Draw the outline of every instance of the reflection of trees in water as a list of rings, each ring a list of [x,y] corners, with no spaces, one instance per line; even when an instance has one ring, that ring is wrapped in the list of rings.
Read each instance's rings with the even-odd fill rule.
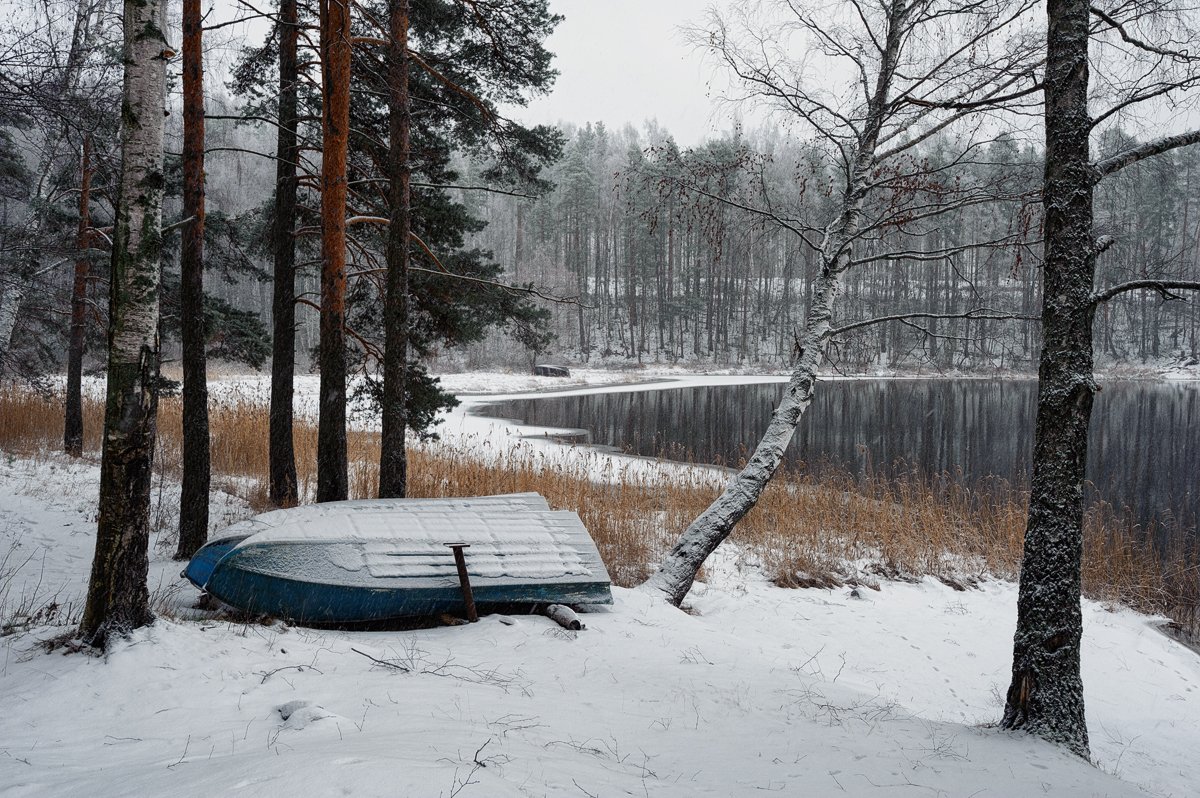
[[[828,465],[854,472],[893,475],[899,470],[916,470],[925,474],[951,472],[979,485],[992,474],[1022,487],[1028,483],[1036,386],[1033,381],[916,379],[828,381],[818,393],[789,450],[789,467],[819,472]],[[589,429],[593,442],[637,454],[735,465],[761,435],[785,386],[778,384],[678,388],[641,392],[598,394],[506,402],[484,411],[491,415],[519,418],[532,425]],[[1200,387],[1188,384],[1123,382],[1106,384],[1097,397],[1090,441],[1088,474],[1100,495],[1111,503],[1128,505],[1140,521],[1177,516],[1186,526],[1194,527],[1200,504],[1195,474],[1200,470]]]

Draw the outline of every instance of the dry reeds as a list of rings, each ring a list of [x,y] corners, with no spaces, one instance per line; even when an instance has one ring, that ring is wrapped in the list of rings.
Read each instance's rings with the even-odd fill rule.
[[[30,454],[49,449],[62,449],[64,433],[64,406],[61,398],[0,382],[0,451],[12,453]],[[98,451],[105,407],[101,402],[85,398],[83,409],[85,430],[84,445],[86,450]]]
[[[1013,579],[1019,572],[1028,496],[999,479],[972,488],[956,474],[926,476],[912,470],[897,476],[853,475],[824,467],[818,475],[782,475],[769,486],[756,507],[739,525],[733,539],[742,558],[758,564],[769,578],[783,586],[821,586],[934,576],[958,587],[989,575]],[[616,585],[639,584],[672,541],[717,495],[715,483],[687,469],[659,471],[616,467],[585,449],[572,458],[548,458],[543,451],[520,444],[484,457],[470,444],[424,443],[410,447],[408,488],[411,496],[446,496],[538,491],[555,507],[577,511],[592,534]],[[1194,541],[1181,534],[1164,535],[1132,525],[1127,514],[1098,503],[1086,515],[1083,583],[1086,596],[1172,616],[1185,625],[1200,630],[1200,566]],[[255,509],[266,509],[268,415],[264,406],[248,398],[234,398],[211,403],[213,484],[246,498]],[[0,389],[0,449],[29,455],[61,447],[62,409],[60,402],[12,388]],[[379,438],[374,432],[352,431],[348,439],[351,497],[368,498],[376,493]],[[157,466],[168,474],[179,472],[180,402],[167,398],[160,403]],[[303,420],[294,429],[301,495],[312,496],[315,486],[316,428]],[[95,455],[103,412],[99,401],[85,401],[86,448]],[[1173,540],[1169,547],[1151,545],[1154,539]]]

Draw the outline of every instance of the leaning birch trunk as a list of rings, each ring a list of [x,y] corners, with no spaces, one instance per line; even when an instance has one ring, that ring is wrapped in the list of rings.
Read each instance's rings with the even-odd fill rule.
[[[864,119],[848,169],[845,192],[838,217],[827,227],[820,249],[822,267],[809,308],[803,336],[796,342],[798,353],[787,388],[751,458],[720,495],[683,533],[643,588],[662,594],[667,601],[679,607],[708,556],[729,536],[738,522],[752,509],[776,471],[799,422],[811,402],[831,328],[833,307],[841,285],[841,276],[852,264],[852,245],[861,230],[863,203],[869,191],[877,144],[889,108],[889,94],[913,6],[897,0],[889,7],[887,32],[874,85],[866,104]]]
[[[873,160],[873,135],[857,158],[840,215],[827,231],[821,248],[822,270],[810,304],[803,336],[795,343],[799,352],[786,390],[751,458],[713,503],[689,525],[643,588],[662,593],[669,603],[679,606],[689,591],[699,570],[707,558],[729,535],[738,522],[753,508],[779,466],[801,418],[811,403],[830,331],[834,305],[841,286],[841,276],[851,265],[851,243],[859,231],[868,176]]]
[[[692,522],[662,562],[658,570],[645,584],[646,589],[661,592],[671,604],[680,605],[690,589],[700,568],[708,557],[728,536],[736,525],[755,505],[777,468],[803,414],[811,403],[831,324],[832,309],[840,287],[840,274],[830,269],[818,280],[803,337],[797,345],[804,350],[796,363],[783,397],[749,461],[727,486],[719,498]]]
[[[174,55],[165,40],[165,3],[129,0],[124,3],[124,82],[122,106],[121,161],[111,263],[108,344],[108,380],[96,547],[81,631],[84,641],[101,647],[109,637],[152,622],[147,586],[150,488],[155,429],[161,246],[161,222],[166,61]]]
[[[183,227],[181,247],[181,287],[180,291],[183,386],[182,395],[183,466],[176,559],[188,559],[206,542],[208,531],[210,475],[210,433],[209,429],[203,277],[205,217],[205,133],[203,76],[202,13],[200,0],[183,0],[183,216],[192,220]]]

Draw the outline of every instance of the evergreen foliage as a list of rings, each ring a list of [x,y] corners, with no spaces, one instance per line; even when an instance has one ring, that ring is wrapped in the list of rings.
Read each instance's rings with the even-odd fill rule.
[[[491,251],[470,243],[487,225],[472,208],[474,189],[485,187],[537,192],[548,187],[540,171],[558,158],[562,142],[559,130],[543,126],[527,127],[502,116],[499,105],[524,103],[532,94],[547,90],[555,75],[543,42],[559,19],[548,11],[546,0],[526,0],[498,5],[421,0],[412,3],[410,45],[415,62],[410,71],[412,106],[412,230],[419,242],[412,245],[410,344],[412,356],[418,358],[481,340],[493,329],[506,329],[522,345],[536,350],[547,346],[549,312],[529,299],[532,285],[512,285]],[[380,189],[387,152],[388,116],[384,100],[386,71],[379,53],[360,46],[354,53],[349,167],[352,215],[387,218],[386,193]],[[347,323],[353,331],[350,354],[360,373],[372,380],[377,376],[377,354],[382,344],[380,271],[385,240],[379,225],[354,225]],[[235,72],[232,88],[249,101],[247,116],[274,114],[275,31],[263,46],[247,51]],[[441,408],[452,406],[452,397],[438,389],[421,365],[409,367],[420,387],[408,392],[413,428],[421,432]],[[359,3],[355,24],[367,35],[379,35],[369,20],[386,20],[385,2]],[[300,97],[301,117],[319,118],[319,97],[309,90]],[[466,175],[464,154],[482,166]],[[309,127],[300,132],[311,141],[316,132]],[[307,206],[320,201],[309,196]]]

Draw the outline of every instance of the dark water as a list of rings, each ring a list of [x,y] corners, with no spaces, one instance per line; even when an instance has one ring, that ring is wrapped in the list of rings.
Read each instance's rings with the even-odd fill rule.
[[[855,472],[889,473],[900,461],[925,473],[960,472],[971,483],[995,475],[1021,486],[1028,485],[1037,383],[1030,381],[922,379],[830,381],[821,383],[788,451],[789,469],[827,461]],[[673,389],[511,401],[482,408],[485,415],[517,419],[534,426],[583,429],[582,440],[638,454],[736,465],[763,432],[783,388],[782,383]],[[1200,510],[1200,385],[1150,382],[1108,382],[1096,397],[1087,474],[1094,487],[1090,494],[1131,509],[1137,521],[1167,520],[1194,530]]]

